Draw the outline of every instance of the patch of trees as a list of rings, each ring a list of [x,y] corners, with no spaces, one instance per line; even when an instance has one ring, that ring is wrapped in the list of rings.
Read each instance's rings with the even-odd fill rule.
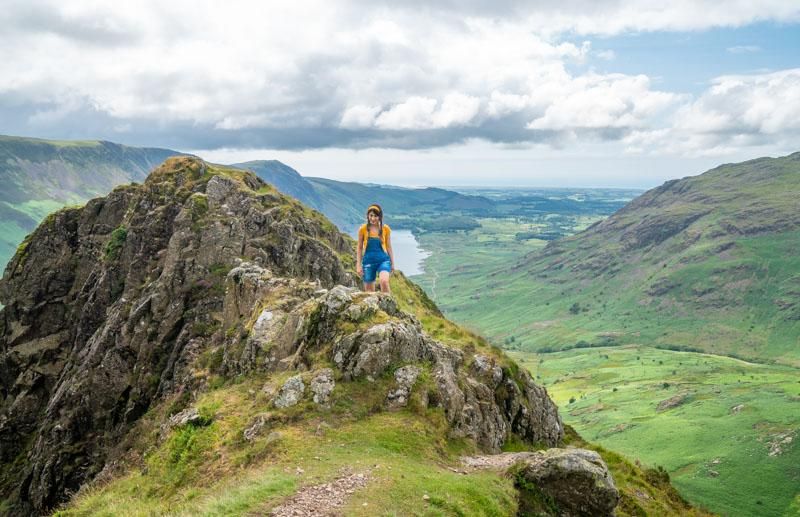
[[[564,234],[560,232],[556,231],[546,231],[542,232],[528,231],[526,232],[517,232],[515,235],[515,240],[520,241],[526,240],[537,239],[548,241],[556,240],[562,238]]]
[[[415,225],[422,230],[429,231],[447,232],[463,230],[469,231],[481,227],[480,223],[474,218],[466,216],[439,216],[441,217],[421,218],[416,221]]]

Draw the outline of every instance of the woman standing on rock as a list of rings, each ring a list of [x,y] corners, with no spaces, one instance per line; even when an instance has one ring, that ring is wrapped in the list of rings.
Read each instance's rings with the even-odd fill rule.
[[[367,223],[360,227],[358,233],[357,258],[357,272],[364,282],[364,290],[370,292],[375,291],[376,276],[379,276],[381,291],[385,293],[390,293],[389,281],[391,272],[393,272],[393,254],[390,237],[391,230],[388,225],[384,225],[382,208],[376,204],[368,206],[367,213]]]

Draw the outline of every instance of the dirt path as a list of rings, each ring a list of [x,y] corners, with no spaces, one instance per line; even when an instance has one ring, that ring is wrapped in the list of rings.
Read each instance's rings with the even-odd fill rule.
[[[431,276],[431,291],[430,293],[432,301],[437,302],[436,288],[436,284],[439,277],[439,273],[434,266],[431,260],[432,258],[441,256],[441,253],[443,253],[443,248],[438,245],[434,245],[434,250],[430,251],[431,255],[426,261],[424,270],[427,274],[430,270]]]
[[[305,486],[268,514],[275,517],[299,517],[322,516],[335,516],[340,515],[340,509],[355,491],[366,486],[370,476],[370,472],[361,472],[344,475],[330,482],[311,486]]]
[[[521,461],[536,455],[536,452],[511,452],[489,455],[464,457],[460,458],[467,472],[478,470],[506,470],[518,461]]]

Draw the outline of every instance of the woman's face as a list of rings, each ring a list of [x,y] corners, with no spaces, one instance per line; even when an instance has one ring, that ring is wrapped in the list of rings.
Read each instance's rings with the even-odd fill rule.
[[[368,219],[370,224],[374,225],[378,225],[380,220],[378,216],[374,211],[370,211],[368,214]]]

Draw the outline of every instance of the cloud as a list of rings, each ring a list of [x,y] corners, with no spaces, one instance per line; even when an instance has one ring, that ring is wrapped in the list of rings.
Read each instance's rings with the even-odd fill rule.
[[[616,57],[616,53],[612,50],[611,49],[607,49],[607,50],[596,51],[594,54],[599,58],[608,61],[612,61],[617,58]]]
[[[511,146],[545,144],[559,148],[580,139],[629,142],[630,149],[650,149],[648,138],[667,138],[697,123],[704,138],[723,138],[740,117],[760,134],[782,135],[791,125],[759,95],[748,93],[757,86],[736,86],[733,77],[713,84],[709,92],[694,100],[657,88],[647,76],[586,71],[592,57],[614,61],[613,49],[592,50],[592,37],[632,31],[699,30],[717,26],[735,27],[761,20],[797,21],[800,8],[787,2],[729,3],[702,1],[697,3],[554,1],[532,3],[480,0],[429,2],[306,1],[271,3],[236,0],[227,3],[149,0],[135,3],[67,2],[51,1],[7,2],[0,14],[0,44],[7,59],[0,60],[0,133],[111,138],[122,130],[128,142],[189,148],[252,147],[287,149],[393,147],[403,149],[428,148],[479,139]]]
[[[668,128],[633,132],[624,139],[630,152],[652,151],[693,156],[724,155],[734,152],[743,147],[780,146],[788,148],[795,147],[800,133],[800,69],[792,69],[765,74],[722,76],[714,79],[710,87],[696,100],[683,104],[675,113]]]
[[[735,46],[726,48],[726,51],[733,54],[744,54],[760,52],[761,50],[760,46],[750,45],[743,45],[739,46]]]
[[[681,97],[670,93],[650,90],[649,80],[646,76],[604,75],[589,74],[565,84],[559,95],[552,99],[542,116],[532,120],[526,127],[530,129],[547,129],[559,131],[570,130],[595,130],[613,128],[626,129],[646,126],[651,119],[670,106],[676,103]]]

